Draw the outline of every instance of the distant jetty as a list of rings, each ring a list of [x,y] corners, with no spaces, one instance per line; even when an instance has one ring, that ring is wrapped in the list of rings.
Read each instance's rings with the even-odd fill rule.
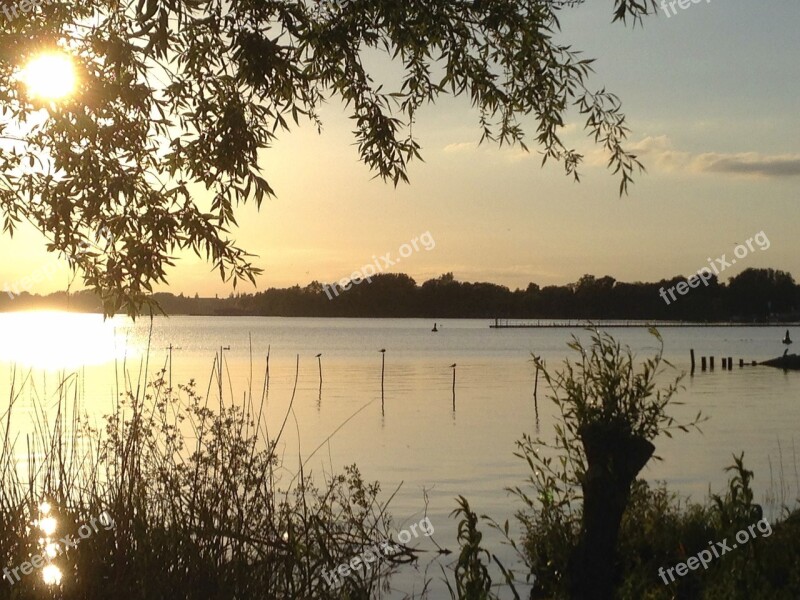
[[[759,364],[763,365],[788,370],[800,370],[800,356],[796,354],[786,354],[779,357],[764,361]]]
[[[600,320],[594,321],[582,319],[576,320],[513,320],[496,318],[489,326],[494,329],[537,328],[582,328],[596,326],[614,328],[630,328],[653,327],[661,328],[676,327],[800,327],[800,322],[716,322],[666,321],[622,320]]]

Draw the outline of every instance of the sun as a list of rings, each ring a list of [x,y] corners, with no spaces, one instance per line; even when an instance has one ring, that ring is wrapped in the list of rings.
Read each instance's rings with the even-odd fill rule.
[[[58,52],[48,52],[35,57],[25,66],[21,74],[21,79],[28,89],[29,94],[33,97],[43,100],[57,100],[68,96],[74,91],[76,84],[76,76],[73,62],[68,55]]]

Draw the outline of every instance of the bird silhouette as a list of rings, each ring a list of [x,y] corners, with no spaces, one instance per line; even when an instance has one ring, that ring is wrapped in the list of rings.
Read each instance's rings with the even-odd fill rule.
[[[379,352],[381,353],[385,353],[386,351],[385,347],[384,349],[380,349]]]
[[[322,356],[322,355],[323,354],[319,353],[315,356],[318,358]]]
[[[452,363],[454,364],[450,365],[451,368],[455,368],[457,365],[456,363]]]

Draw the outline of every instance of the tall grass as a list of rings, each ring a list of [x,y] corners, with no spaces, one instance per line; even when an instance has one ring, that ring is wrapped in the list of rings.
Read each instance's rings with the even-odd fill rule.
[[[25,385],[12,380],[7,407],[3,414],[0,456],[0,555],[10,571],[42,550],[42,534],[36,523],[41,502],[49,502],[58,527],[53,539],[69,534],[76,540],[78,527],[105,512],[113,518],[114,527],[102,528],[51,560],[63,574],[59,585],[46,585],[39,570],[0,583],[1,598],[135,598],[139,599],[244,598],[307,599],[376,597],[385,587],[395,564],[388,560],[378,568],[353,572],[338,590],[331,588],[322,573],[350,560],[362,547],[389,538],[390,518],[378,484],[365,482],[355,465],[319,481],[303,468],[287,482],[276,451],[289,413],[284,416],[279,433],[270,438],[266,422],[266,384],[260,397],[246,396],[243,404],[200,396],[194,380],[170,389],[165,368],[143,385],[123,375],[111,413],[95,425],[83,412],[77,377],[62,377],[53,400],[33,396],[33,432],[24,437],[17,435]]]

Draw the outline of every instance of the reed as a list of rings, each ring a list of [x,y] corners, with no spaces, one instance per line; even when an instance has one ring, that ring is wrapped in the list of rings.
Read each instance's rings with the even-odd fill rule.
[[[277,448],[294,401],[294,393],[277,437],[269,437],[266,422],[267,373],[260,398],[246,393],[244,403],[220,402],[218,410],[209,407],[208,396],[199,395],[194,379],[172,390],[169,381],[169,363],[148,382],[132,381],[127,372],[118,377],[113,409],[97,426],[83,413],[79,381],[75,375],[61,377],[54,401],[37,397],[29,379],[13,372],[8,403],[2,418],[2,444],[0,448],[0,551],[8,568],[17,567],[40,551],[39,532],[33,525],[41,502],[49,502],[57,527],[56,536],[75,535],[79,526],[106,511],[113,519],[115,527],[99,531],[51,560],[63,575],[59,585],[46,585],[39,570],[24,576],[13,584],[1,582],[0,597],[29,598],[281,598],[366,598],[376,592],[396,566],[390,560],[374,570],[357,572],[334,591],[322,575],[334,566],[349,561],[357,549],[387,538],[391,522],[386,504],[379,502],[380,485],[364,481],[355,465],[318,480],[302,469],[287,485]],[[18,438],[21,399],[26,393],[33,395],[33,434]],[[221,351],[213,366],[223,392]]]

